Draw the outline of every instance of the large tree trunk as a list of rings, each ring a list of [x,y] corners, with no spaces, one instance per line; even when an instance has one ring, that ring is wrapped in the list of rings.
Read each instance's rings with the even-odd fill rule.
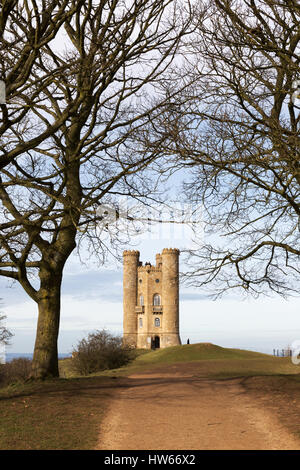
[[[38,303],[38,309],[39,313],[36,338],[34,352],[31,377],[35,379],[43,379],[49,377],[59,377],[58,362],[58,355],[57,342],[59,330],[60,312],[61,283],[62,275],[56,272],[46,273],[42,272],[42,284],[44,284],[40,291],[40,296]]]
[[[78,160],[69,165],[67,184],[67,196],[65,206],[66,214],[61,221],[59,233],[56,240],[52,245],[46,244],[42,241],[40,247],[43,254],[39,271],[40,283],[40,288],[37,294],[37,299],[39,314],[31,377],[39,380],[48,377],[59,377],[58,360],[58,352],[57,343],[59,330],[60,316],[61,286],[64,266],[66,261],[76,246],[75,238],[76,236],[76,226],[79,220],[80,214],[79,210],[81,197],[81,191],[79,179],[79,169]]]

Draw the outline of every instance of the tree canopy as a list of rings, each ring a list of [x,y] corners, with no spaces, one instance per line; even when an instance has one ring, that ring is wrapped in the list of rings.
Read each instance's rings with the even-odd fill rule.
[[[181,8],[179,3],[173,0],[136,0],[128,1],[106,0],[99,2],[90,0],[85,2],[30,2],[18,2],[11,11],[2,38],[3,51],[0,66],[7,85],[7,103],[1,106],[3,116],[0,146],[2,166],[0,172],[0,275],[16,280],[39,306],[39,316],[33,364],[33,376],[58,375],[57,350],[60,310],[60,292],[64,266],[68,258],[82,237],[89,237],[94,252],[100,253],[103,246],[96,224],[102,219],[97,210],[100,202],[119,194],[135,197],[147,196],[155,185],[144,173],[143,179],[139,176],[157,157],[158,151],[145,152],[137,143],[133,136],[159,117],[169,99],[162,90],[168,69],[173,62],[183,37],[189,32],[191,25],[189,8]],[[23,64],[15,71],[16,56],[22,52],[22,43],[26,51]],[[22,78],[22,88],[16,86]]]
[[[271,291],[284,295],[299,291],[300,258],[299,233],[300,199],[300,139],[299,135],[300,83],[299,67],[300,55],[300,7],[297,1],[253,0],[214,0],[203,3],[195,17],[196,31],[192,40],[186,41],[186,57],[184,72],[177,73],[178,82],[187,84],[178,100],[169,107],[168,118],[164,115],[159,126],[152,127],[144,141],[145,148],[154,148],[160,141],[164,153],[169,156],[169,166],[186,169],[188,173],[184,186],[187,199],[202,206],[205,232],[201,245],[190,253],[188,271],[186,277],[188,282],[218,296],[231,289],[239,288],[246,293],[257,295]]]

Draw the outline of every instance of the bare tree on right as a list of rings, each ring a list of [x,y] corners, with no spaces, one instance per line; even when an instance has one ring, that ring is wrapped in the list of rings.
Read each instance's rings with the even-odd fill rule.
[[[166,155],[170,155],[172,167],[191,169],[185,184],[185,191],[190,200],[202,205],[205,233],[202,245],[189,253],[188,261],[190,268],[186,276],[189,284],[200,287],[218,297],[226,291],[238,288],[255,296],[273,291],[284,296],[299,291],[300,251],[299,237],[300,195],[299,121],[300,97],[299,45],[300,37],[300,7],[297,1],[247,0],[243,2],[224,0],[207,1],[207,8],[202,7],[197,19],[197,33],[187,47],[185,70],[177,80],[186,82],[186,87],[181,96],[181,100],[169,107],[168,119],[163,115],[160,126],[149,132],[145,143],[148,148],[159,144]]]

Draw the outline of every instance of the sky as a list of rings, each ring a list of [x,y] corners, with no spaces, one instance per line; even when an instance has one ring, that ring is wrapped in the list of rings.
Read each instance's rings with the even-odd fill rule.
[[[272,354],[274,349],[280,349],[291,346],[293,342],[300,341],[300,320],[299,297],[286,300],[279,297],[242,300],[236,295],[227,295],[220,300],[214,301],[201,294],[194,288],[188,288],[180,282],[180,336],[183,345],[189,337],[190,343],[209,342],[220,346],[253,350]],[[82,338],[97,330],[105,329],[114,334],[122,335],[123,310],[122,299],[122,265],[111,259],[105,266],[98,266],[91,262],[82,264],[75,252],[66,263],[62,288],[61,320],[58,347],[61,354],[70,354]],[[37,305],[27,295],[18,284],[11,285],[11,281],[0,277],[0,296],[3,304],[1,311],[7,316],[6,325],[14,335],[11,346],[6,348],[6,353],[33,353],[37,320]],[[140,250],[140,261],[155,263],[155,254],[161,252],[163,248],[177,247],[184,248],[191,245],[190,234],[186,225],[183,233],[166,223],[163,230],[153,230],[135,238],[134,245],[127,247]],[[184,267],[181,263],[180,270]]]

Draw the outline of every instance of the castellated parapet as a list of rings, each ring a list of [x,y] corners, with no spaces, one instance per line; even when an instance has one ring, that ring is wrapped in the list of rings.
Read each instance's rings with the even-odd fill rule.
[[[123,325],[123,338],[125,342],[137,348],[162,348],[181,344],[179,333],[179,260],[180,250],[166,247],[161,254],[156,254],[156,265],[152,266],[150,262],[143,263],[139,261],[140,252],[133,250],[127,250],[123,252],[123,261],[124,265],[123,276],[123,308],[124,312]]]

